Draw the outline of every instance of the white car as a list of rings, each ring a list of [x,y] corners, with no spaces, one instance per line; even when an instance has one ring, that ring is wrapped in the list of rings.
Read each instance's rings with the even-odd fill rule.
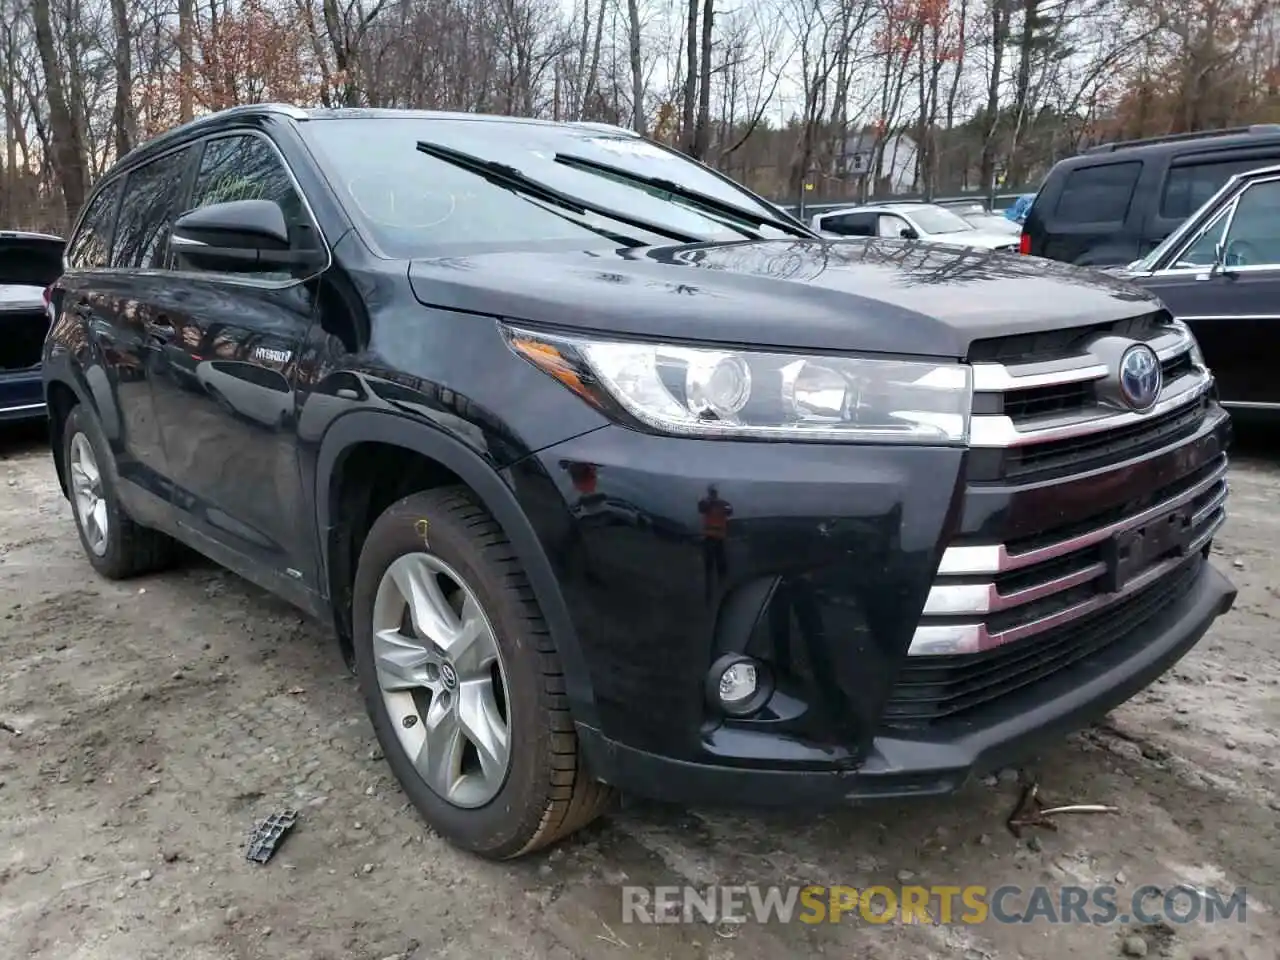
[[[961,217],[941,205],[919,202],[886,202],[831,210],[815,215],[810,223],[813,229],[828,237],[871,237],[912,239],[972,248],[1016,252],[1019,243],[1011,233],[1004,230],[978,229]]]

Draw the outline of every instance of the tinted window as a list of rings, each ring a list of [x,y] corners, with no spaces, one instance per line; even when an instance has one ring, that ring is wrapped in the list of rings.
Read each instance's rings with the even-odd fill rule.
[[[630,135],[580,127],[527,122],[409,117],[405,118],[329,119],[301,125],[301,132],[316,153],[343,202],[381,249],[395,257],[452,254],[556,243],[593,247],[618,246],[620,236],[654,244],[654,235],[642,229],[599,216],[584,217],[515,192],[416,149],[419,139],[512,167],[541,183],[589,202],[696,238],[742,239],[743,233],[667,194],[659,185],[639,186],[604,173],[571,167],[556,161],[557,154],[593,161],[646,177],[666,180],[773,218],[779,211],[682,155]],[[763,236],[791,236],[783,232],[761,227]]]
[[[293,245],[298,248],[313,247],[318,241],[299,195],[283,163],[273,147],[264,138],[254,135],[237,135],[212,139],[205,144],[192,195],[192,210],[215,203],[251,199],[264,199],[276,202],[284,214]],[[276,268],[253,273],[237,270],[236,276],[252,276],[261,279],[288,279],[291,275],[287,269]],[[179,268],[186,270],[197,270],[201,268],[187,262],[179,253]]]
[[[1121,163],[1078,168],[1070,172],[1056,206],[1055,218],[1064,223],[1088,223],[1119,222],[1125,219],[1130,201],[1142,167],[1138,160]]]
[[[1216,258],[1217,246],[1221,238],[1232,208],[1228,206],[1220,210],[1217,216],[1201,231],[1199,235],[1168,268],[1178,269],[1196,266],[1211,266]]]
[[[165,265],[169,227],[177,212],[187,161],[191,148],[185,148],[164,156],[128,174],[112,247],[111,263],[113,267],[132,268],[159,268]]]
[[[105,268],[109,262],[109,244],[116,205],[120,192],[121,181],[117,180],[106,185],[94,196],[83,218],[78,231],[68,246],[67,257],[69,266],[74,269]]]
[[[846,214],[828,216],[821,221],[821,229],[844,236],[857,236],[870,237],[875,235],[875,214],[850,213]]]
[[[1160,206],[1160,216],[1173,219],[1185,219],[1211,198],[1226,182],[1231,176],[1274,162],[1276,158],[1268,160],[1255,158],[1251,159],[1176,165],[1169,170]]]
[[[1248,187],[1240,196],[1226,238],[1225,259],[1228,266],[1274,266],[1280,264],[1280,180],[1269,180]]]

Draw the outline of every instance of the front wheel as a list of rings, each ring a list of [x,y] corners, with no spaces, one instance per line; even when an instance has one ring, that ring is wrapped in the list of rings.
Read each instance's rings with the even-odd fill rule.
[[[403,789],[430,825],[454,844],[494,860],[515,857],[543,847],[589,823],[609,805],[614,793],[585,772],[569,711],[558,654],[522,570],[500,528],[464,486],[415,493],[390,506],[372,525],[361,553],[353,596],[354,648],[359,681],[376,734]]]

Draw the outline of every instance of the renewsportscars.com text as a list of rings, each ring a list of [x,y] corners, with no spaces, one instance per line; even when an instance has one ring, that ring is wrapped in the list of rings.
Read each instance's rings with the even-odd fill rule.
[[[622,886],[622,922],[627,923],[792,923],[818,924],[846,922],[956,924],[1011,923],[1087,924],[1091,925],[1170,922],[1176,924],[1245,921],[1247,896],[1242,886],[1229,892],[1180,886],[1165,889],[1148,883],[1126,895],[1113,886],[1014,886],[946,885],[855,888],[851,886]]]

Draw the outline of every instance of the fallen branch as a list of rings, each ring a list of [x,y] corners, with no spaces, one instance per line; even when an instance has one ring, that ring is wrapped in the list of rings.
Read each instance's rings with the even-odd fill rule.
[[[1007,821],[1007,826],[1015,837],[1021,837],[1021,828],[1038,826],[1057,831],[1057,824],[1050,818],[1063,814],[1112,814],[1120,812],[1117,807],[1103,804],[1075,804],[1045,807],[1038,794],[1038,784],[1032,784],[1023,790],[1018,802]]]

